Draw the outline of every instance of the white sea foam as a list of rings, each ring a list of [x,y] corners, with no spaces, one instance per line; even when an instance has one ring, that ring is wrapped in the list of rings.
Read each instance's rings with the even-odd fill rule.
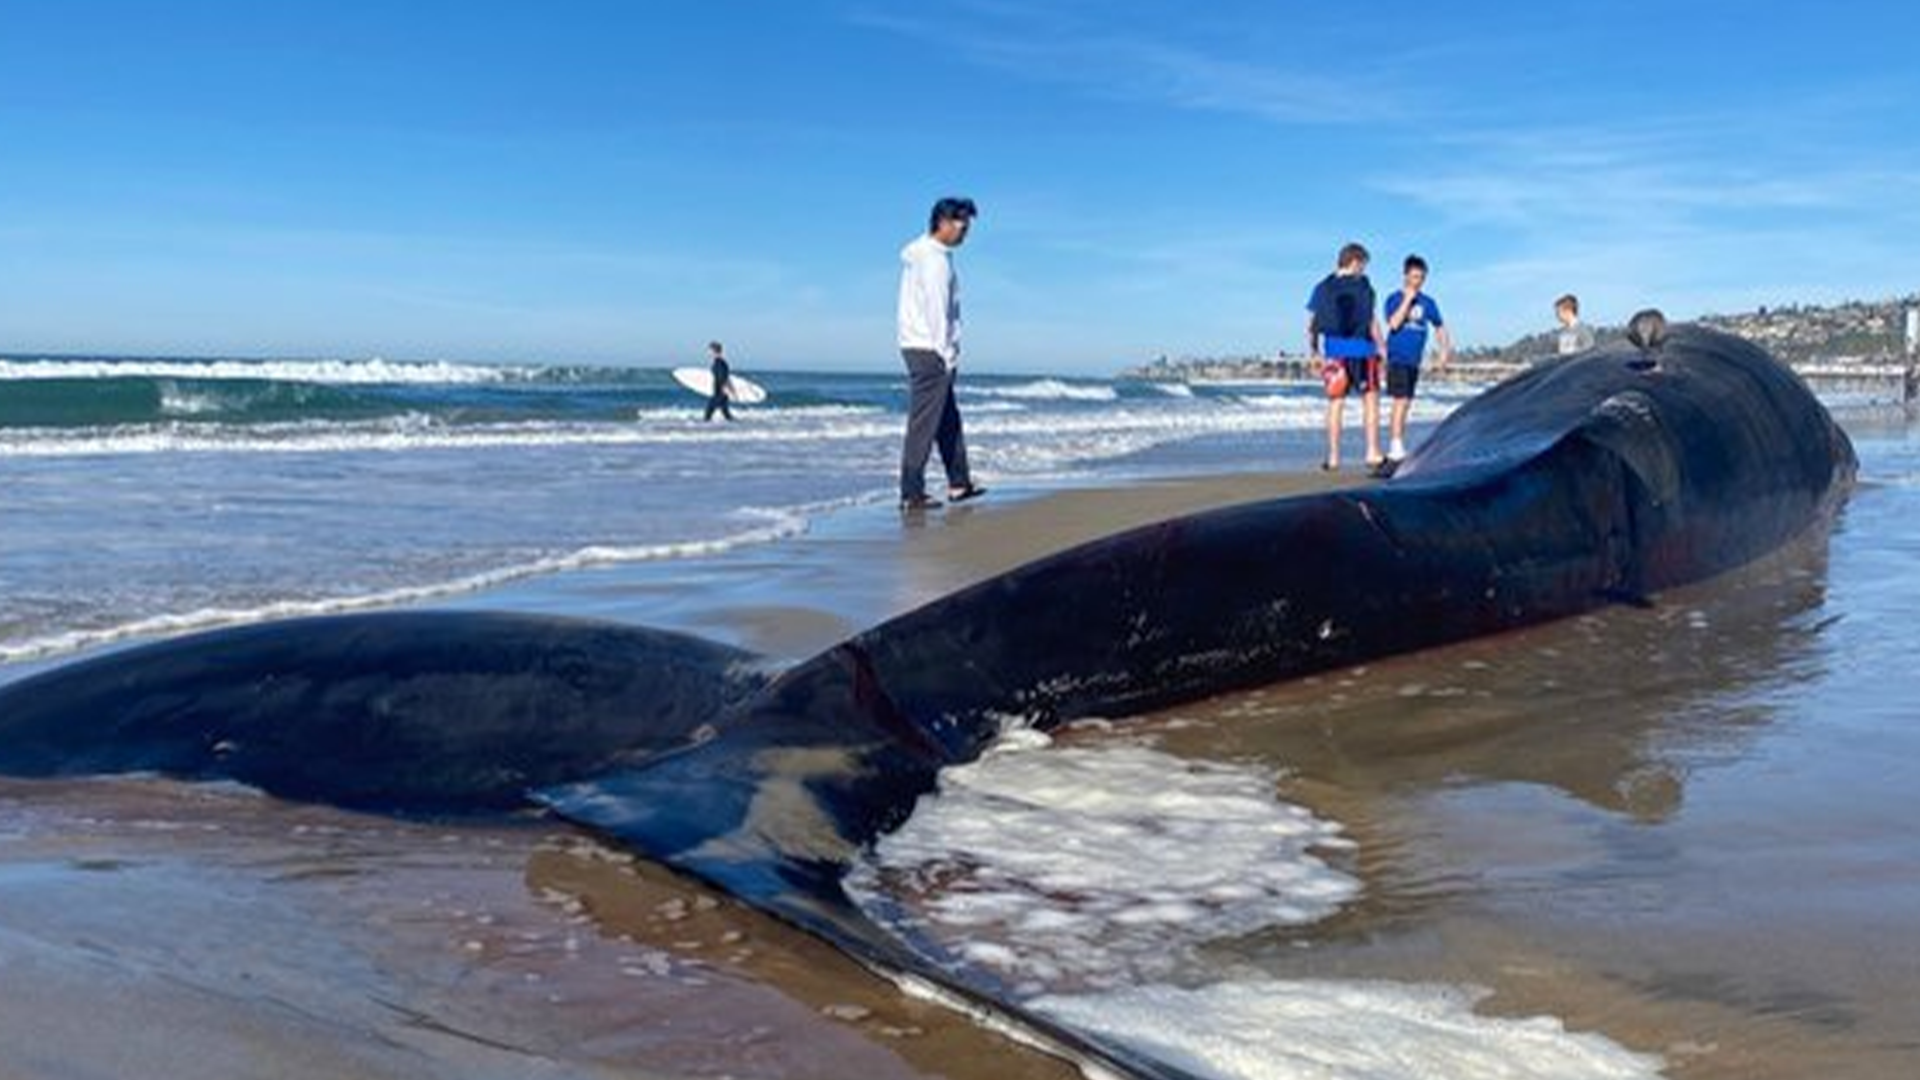
[[[636,424],[547,420],[453,426],[419,414],[356,421],[306,421],[237,425],[175,422],[75,429],[41,428],[0,429],[0,457],[67,457],[177,453],[264,453],[397,452],[421,450],[760,442],[780,443],[899,439],[902,422],[882,411],[858,407],[824,406],[809,409],[743,412],[737,424],[702,424],[698,408],[647,410]],[[968,423],[970,441],[985,445],[997,440],[1009,453],[1037,455],[1047,463],[1110,457],[1205,434],[1314,429],[1324,418],[1316,403],[1299,399],[1265,398],[1212,409],[1174,412],[1148,407],[1123,407],[1080,414],[983,411]]]
[[[997,413],[1024,413],[1030,411],[1032,406],[1024,402],[1006,399],[998,399],[973,402],[969,402],[966,408],[966,417],[975,417]]]
[[[883,417],[891,415],[883,408],[876,405],[832,405],[782,406],[776,410],[762,410],[752,407],[737,407],[736,424],[742,418],[749,417],[764,421],[775,417],[782,422],[805,420],[815,421],[848,418],[862,418]],[[710,426],[704,419],[704,403],[696,402],[690,405],[644,407],[635,410],[635,419],[642,421],[684,421],[690,418],[699,419],[704,426]],[[899,425],[897,420],[891,423],[896,429]]]
[[[943,772],[938,792],[922,799],[908,822],[881,842],[849,879],[850,891],[880,918],[893,906],[875,901],[884,894],[919,914],[920,927],[971,963],[998,970],[1030,992],[1065,983],[1116,986],[1165,973],[1194,944],[1279,924],[1302,924],[1322,919],[1359,893],[1359,883],[1320,856],[1351,848],[1338,826],[1275,798],[1275,775],[1256,767],[1187,761],[1138,744],[1045,748],[1046,737],[1031,733],[1001,742],[975,762]]]
[[[996,397],[1026,400],[1066,400],[1092,402],[1104,402],[1117,400],[1117,392],[1112,386],[1071,383],[1060,379],[1046,378],[1020,384],[1004,385],[961,383],[960,391],[967,396]]]
[[[185,391],[176,382],[168,381],[160,385],[160,406],[163,413],[170,416],[194,416],[216,412],[228,406],[229,402],[217,395]]]
[[[500,382],[526,377],[531,369],[444,362],[398,362],[375,358],[363,360],[336,359],[251,361],[245,360],[0,360],[0,381],[63,379],[99,379],[136,377],[211,380],[266,380],[334,384],[467,384]]]
[[[18,641],[0,641],[0,665],[71,652],[132,639],[168,636],[240,624],[395,607],[479,591],[526,578],[600,566],[710,556],[746,546],[770,543],[805,533],[811,524],[807,508],[777,509],[748,508],[740,513],[764,519],[764,524],[722,537],[652,545],[590,545],[573,551],[442,581],[349,596],[283,600],[249,607],[215,607],[153,615],[110,626],[76,629]]]
[[[1453,987],[1354,982],[1316,982],[1257,979],[1219,983],[1194,990],[1152,985],[1097,994],[1041,997],[1026,1004],[1070,1026],[1120,1042],[1207,1080],[1639,1080],[1662,1075],[1659,1057],[1632,1052],[1598,1034],[1571,1032],[1550,1016],[1514,1019],[1481,1016],[1472,1010],[1481,993]]]

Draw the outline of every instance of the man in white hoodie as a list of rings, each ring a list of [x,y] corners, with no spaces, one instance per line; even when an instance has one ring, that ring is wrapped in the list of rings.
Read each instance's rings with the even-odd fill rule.
[[[910,397],[900,479],[901,507],[906,510],[923,510],[941,505],[925,492],[925,468],[936,443],[947,475],[949,500],[959,502],[976,497],[986,490],[972,483],[954,385],[958,365],[961,321],[957,278],[952,263],[952,251],[964,242],[977,211],[970,198],[940,198],[931,211],[928,232],[907,244],[901,251],[902,270],[898,303],[898,342],[909,375]]]

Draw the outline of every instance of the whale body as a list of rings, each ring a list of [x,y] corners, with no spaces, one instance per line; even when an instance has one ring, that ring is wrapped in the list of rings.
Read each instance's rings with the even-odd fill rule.
[[[1518,375],[1455,411],[1387,484],[1231,506],[1141,527],[1061,552],[972,586],[871,629],[778,676],[707,742],[538,795],[547,805],[731,888],[754,892],[790,879],[813,891],[835,879],[834,867],[895,825],[944,766],[972,759],[1010,724],[1046,727],[1078,718],[1122,716],[1566,616],[1707,577],[1751,561],[1830,521],[1855,473],[1851,443],[1797,377],[1753,345],[1720,333],[1678,328],[1656,355],[1624,345],[1541,366]]]

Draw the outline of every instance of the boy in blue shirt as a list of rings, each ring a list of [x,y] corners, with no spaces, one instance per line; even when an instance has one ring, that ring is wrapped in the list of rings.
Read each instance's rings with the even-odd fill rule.
[[[1428,265],[1419,255],[1409,255],[1403,262],[1403,286],[1389,295],[1384,307],[1387,336],[1387,389],[1390,400],[1389,443],[1386,467],[1390,469],[1406,456],[1405,441],[1406,420],[1414,395],[1431,328],[1439,347],[1437,367],[1443,371],[1453,358],[1451,340],[1437,302],[1422,291],[1428,275]]]

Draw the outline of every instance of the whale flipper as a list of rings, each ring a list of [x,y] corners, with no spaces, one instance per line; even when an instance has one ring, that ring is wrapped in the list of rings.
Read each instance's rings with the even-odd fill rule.
[[[0,773],[34,776],[150,771],[193,779],[230,778],[279,795],[361,809],[454,813],[527,806],[526,790],[633,761],[695,739],[705,725],[759,688],[766,678],[755,655],[685,635],[585,620],[497,613],[397,612],[303,619],[216,631],[110,653],[0,687]]]

